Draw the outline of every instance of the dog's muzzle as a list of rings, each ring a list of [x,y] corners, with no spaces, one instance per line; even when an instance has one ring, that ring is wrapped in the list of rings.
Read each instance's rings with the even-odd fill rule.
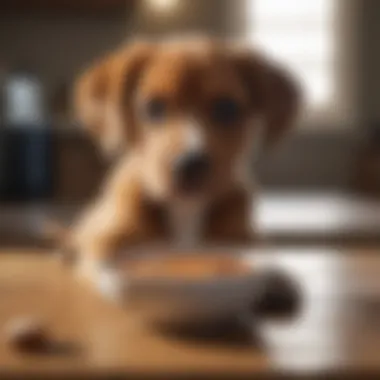
[[[182,193],[191,193],[200,191],[205,184],[209,174],[211,165],[208,155],[204,152],[197,151],[183,154],[174,162],[173,171],[173,176],[177,190]]]

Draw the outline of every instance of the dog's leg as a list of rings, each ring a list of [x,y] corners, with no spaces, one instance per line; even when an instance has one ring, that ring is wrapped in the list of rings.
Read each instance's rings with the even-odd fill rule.
[[[78,253],[77,270],[80,277],[94,283],[98,280],[98,276],[102,269],[107,267],[109,262],[112,261],[115,254],[118,249],[127,238],[129,231],[133,231],[133,228],[129,228],[122,212],[116,212],[112,204],[106,204],[103,200],[99,200],[96,204],[89,208],[83,215],[73,230],[73,242]]]
[[[212,210],[207,221],[206,230],[206,241],[208,242],[222,244],[229,244],[247,246],[251,245],[258,240],[255,234],[252,215],[252,205],[251,196],[243,189],[238,189],[232,193],[221,202],[216,205]]]
[[[104,231],[93,231],[93,234],[86,236],[79,249],[79,259],[77,265],[77,272],[80,277],[96,287],[103,283],[108,290],[110,283],[111,285],[111,278],[116,276],[119,260],[117,252],[123,246],[126,250],[133,249],[133,245],[134,238],[126,232],[124,236],[117,230],[112,231],[108,226]],[[128,236],[132,238],[128,243]],[[114,284],[117,281],[112,281]]]
[[[74,242],[78,252],[78,272],[81,277],[88,280],[93,284],[98,285],[101,277],[110,279],[110,275],[120,268],[120,263],[125,257],[125,253],[128,255],[136,250],[143,244],[154,243],[163,236],[162,225],[159,221],[154,213],[149,206],[142,203],[137,203],[138,199],[126,197],[126,202],[121,205],[117,202],[114,203],[115,197],[111,197],[106,200],[99,200],[97,204],[90,208],[80,221],[74,231]],[[127,203],[134,200],[132,204]],[[109,279],[104,282],[109,283]]]

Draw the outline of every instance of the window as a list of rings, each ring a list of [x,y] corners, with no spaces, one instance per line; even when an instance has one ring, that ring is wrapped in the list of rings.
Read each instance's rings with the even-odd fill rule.
[[[337,85],[334,72],[336,61],[336,34],[335,11],[339,0],[248,0],[248,38],[273,57],[288,65],[291,70],[296,73],[303,84],[305,91],[308,109],[314,111],[325,111],[334,99]]]

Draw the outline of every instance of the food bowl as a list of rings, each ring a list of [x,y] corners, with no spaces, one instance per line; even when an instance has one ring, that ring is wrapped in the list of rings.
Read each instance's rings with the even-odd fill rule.
[[[118,265],[117,269],[113,268],[103,272],[100,281],[100,289],[105,295],[123,303],[130,311],[138,313],[142,320],[157,323],[181,323],[207,321],[228,318],[246,314],[262,291],[262,273],[246,261],[243,256],[227,254],[179,254],[175,253],[150,256],[142,256]]]

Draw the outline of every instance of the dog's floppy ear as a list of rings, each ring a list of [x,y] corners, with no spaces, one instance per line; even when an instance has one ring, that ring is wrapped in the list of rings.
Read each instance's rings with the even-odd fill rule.
[[[136,138],[136,132],[131,111],[132,103],[127,101],[132,97],[139,75],[151,53],[151,47],[144,43],[135,43],[130,46],[125,47],[95,64],[84,72],[75,85],[74,90],[74,114],[76,121],[88,131],[105,155],[114,156],[133,143]]]
[[[301,104],[301,93],[299,84],[289,72],[278,64],[266,58],[260,54],[246,50],[235,50],[233,55],[244,82],[246,83],[251,99],[251,105],[262,119],[264,130],[263,129],[264,146],[270,147],[275,143],[294,125],[298,115]]]

